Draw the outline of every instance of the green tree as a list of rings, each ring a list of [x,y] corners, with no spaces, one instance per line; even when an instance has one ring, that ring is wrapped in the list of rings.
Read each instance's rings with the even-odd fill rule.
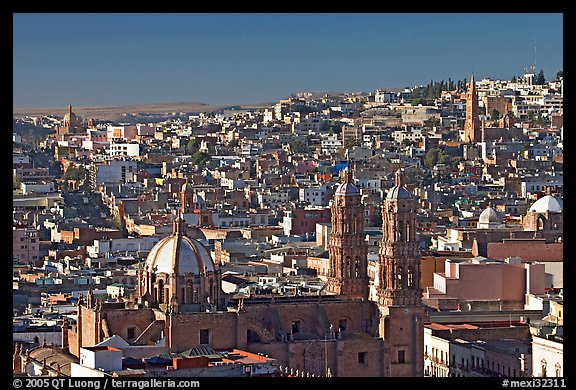
[[[199,144],[197,140],[195,138],[189,140],[186,146],[186,153],[190,155],[192,155],[197,152],[199,148]]]
[[[443,151],[441,151],[438,153],[438,157],[437,164],[441,164],[449,166],[451,166],[452,162],[451,157]]]
[[[563,70],[562,72],[561,70],[557,72],[556,76],[556,80],[560,80],[561,77],[562,79],[563,75]]]
[[[199,167],[203,167],[210,158],[210,155],[206,153],[200,151],[196,151],[192,156],[191,161],[192,165],[196,165]]]
[[[345,140],[344,147],[347,148],[351,148],[359,145],[357,138],[354,138],[350,137]]]
[[[431,131],[435,126],[439,126],[440,124],[440,119],[436,117],[430,117],[423,122],[426,128],[430,129]]]
[[[541,69],[538,74],[535,78],[532,84],[541,85],[545,84],[545,78],[543,70]]]
[[[407,138],[406,138],[402,140],[402,145],[405,146],[413,146],[417,145],[417,141],[414,141]]]
[[[297,153],[309,153],[310,149],[305,143],[300,140],[296,140],[291,144],[291,148],[292,152]]]
[[[375,206],[371,217],[371,226],[377,227],[381,227],[383,223],[382,216],[382,210],[380,205],[376,205],[378,206]]]
[[[63,178],[66,180],[72,180],[81,181],[85,180],[86,176],[86,170],[85,168],[81,166],[79,167],[69,166]]]
[[[21,186],[21,181],[17,175],[13,175],[13,190],[19,189]]]
[[[425,104],[425,100],[422,98],[415,98],[417,99],[413,99],[411,103],[412,106],[418,106],[420,104],[424,105]]]
[[[424,158],[424,165],[429,168],[431,168],[435,166],[438,162],[439,154],[440,150],[436,148],[434,148],[429,150],[426,154]]]

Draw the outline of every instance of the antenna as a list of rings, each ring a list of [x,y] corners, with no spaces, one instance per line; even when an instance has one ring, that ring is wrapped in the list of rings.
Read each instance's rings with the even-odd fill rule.
[[[533,68],[533,72],[535,72],[536,66],[536,41],[534,37],[534,59]]]

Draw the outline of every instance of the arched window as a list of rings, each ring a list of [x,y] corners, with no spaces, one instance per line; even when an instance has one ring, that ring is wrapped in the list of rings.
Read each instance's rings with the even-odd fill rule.
[[[360,261],[359,257],[355,257],[355,277],[358,278],[360,277]]]
[[[193,302],[193,289],[192,280],[187,280],[185,289],[186,289],[185,299],[185,303],[188,304],[194,303]]]
[[[561,377],[561,367],[560,363],[556,363],[555,366],[555,371],[556,377]]]
[[[413,283],[413,267],[411,266],[409,266],[407,270],[407,287],[412,287]]]
[[[403,270],[401,266],[399,266],[398,268],[397,266],[396,284],[396,288],[402,288],[402,276]]]
[[[158,295],[157,299],[159,303],[164,303],[165,298],[164,293],[164,284],[162,280],[159,280],[157,289]]]
[[[350,257],[347,256],[345,259],[345,263],[344,265],[345,267],[344,272],[343,272],[346,277],[350,277],[351,275],[351,261]]]
[[[406,223],[405,228],[406,226],[406,237],[405,241],[408,242],[412,241],[411,240],[410,231],[410,223]]]
[[[542,372],[541,370],[542,377],[546,377],[547,375],[547,361],[544,359],[541,360],[541,364]]]
[[[544,230],[544,218],[543,216],[539,216],[537,222],[537,231]]]

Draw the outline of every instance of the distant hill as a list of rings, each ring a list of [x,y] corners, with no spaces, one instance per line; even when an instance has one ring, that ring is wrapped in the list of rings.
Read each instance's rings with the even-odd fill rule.
[[[121,121],[124,115],[131,114],[147,113],[152,114],[161,114],[203,112],[218,111],[233,105],[212,105],[196,102],[175,102],[173,103],[157,103],[130,105],[125,105],[98,107],[74,106],[72,108],[74,113],[84,119],[91,118],[103,120],[117,121]],[[67,111],[67,107],[29,108],[19,108],[13,107],[13,116],[17,118],[28,116],[53,115],[59,115],[63,116]],[[260,104],[241,105],[241,107],[252,108],[268,107],[274,103],[264,103]]]

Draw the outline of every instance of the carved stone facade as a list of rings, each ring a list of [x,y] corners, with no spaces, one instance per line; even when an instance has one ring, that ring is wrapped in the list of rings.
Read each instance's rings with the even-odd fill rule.
[[[346,173],[345,181],[338,186],[331,208],[332,225],[329,243],[329,258],[330,263],[328,279],[326,290],[331,293],[351,297],[368,299],[367,255],[368,247],[364,232],[364,206],[361,201],[360,191],[351,181],[350,173]]]
[[[423,331],[424,309],[421,300],[422,292],[420,286],[420,254],[419,245],[416,234],[416,214],[417,202],[403,185],[402,176],[403,172],[399,170],[396,174],[394,187],[388,191],[382,212],[383,220],[383,234],[379,254],[379,284],[377,290],[378,305],[382,314],[380,326],[380,333],[388,345],[387,360],[393,363],[390,376],[423,376],[422,367],[419,363],[423,358]]]

